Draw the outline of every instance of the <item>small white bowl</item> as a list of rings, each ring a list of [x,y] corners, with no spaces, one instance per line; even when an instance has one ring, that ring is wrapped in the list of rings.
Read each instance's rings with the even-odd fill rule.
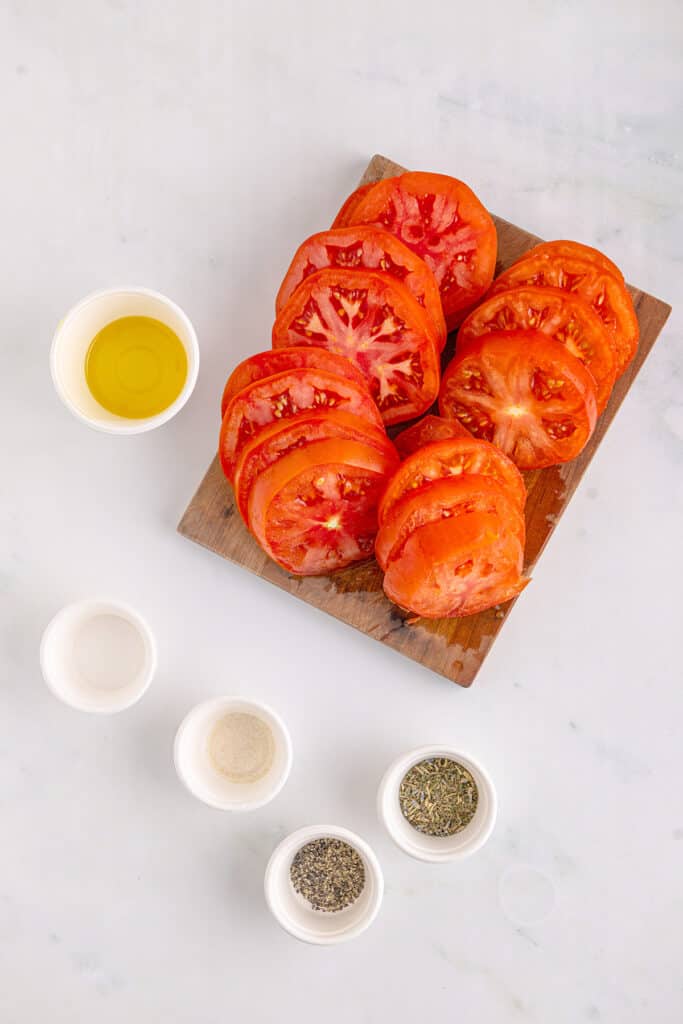
[[[270,910],[283,929],[299,940],[313,944],[331,945],[355,938],[368,928],[377,915],[383,898],[384,884],[382,870],[375,854],[366,842],[353,832],[342,827],[321,825],[301,828],[287,836],[275,849],[266,868],[264,883],[265,898]],[[316,911],[295,891],[290,878],[290,870],[293,858],[301,847],[314,840],[327,837],[337,838],[351,845],[361,857],[365,868],[365,886],[357,900],[345,909],[335,913]]]
[[[489,837],[494,827],[497,813],[497,797],[492,781],[482,766],[470,756],[447,745],[431,745],[412,750],[396,759],[391,765],[380,783],[377,802],[379,816],[395,843],[405,852],[419,860],[433,862],[446,862],[466,857],[482,847]],[[447,837],[437,837],[424,834],[412,827],[402,813],[399,800],[399,789],[404,776],[416,764],[423,760],[435,757],[447,757],[459,763],[470,771],[476,782],[478,793],[477,809],[471,821],[462,831]]]
[[[149,686],[156,671],[157,659],[154,637],[145,620],[134,610],[125,604],[108,600],[84,600],[67,606],[60,610],[48,625],[43,635],[40,650],[41,669],[46,684],[59,699],[75,709],[97,713],[113,713],[126,709],[138,701]]]
[[[102,290],[86,296],[70,310],[59,324],[53,338],[50,357],[51,374],[57,393],[69,410],[79,419],[93,428],[108,433],[129,435],[149,431],[169,421],[187,403],[196,383],[199,366],[199,348],[194,327],[185,313],[172,301],[160,293],[142,287],[125,287]],[[173,330],[185,348],[188,363],[187,378],[180,394],[170,406],[155,416],[134,420],[116,415],[100,405],[89,390],[85,373],[86,356],[91,342],[99,331],[114,320],[129,316],[144,316],[157,319]]]
[[[174,761],[177,774],[190,793],[205,804],[220,810],[243,811],[254,810],[270,802],[282,789],[290,773],[292,762],[292,742],[286,726],[278,714],[265,704],[235,696],[223,696],[203,702],[195,706],[182,721],[177,731],[174,744]],[[267,725],[274,739],[274,755],[273,762],[267,774],[254,782],[233,782],[214,767],[209,757],[208,743],[212,728],[219,719],[231,712],[254,715]]]

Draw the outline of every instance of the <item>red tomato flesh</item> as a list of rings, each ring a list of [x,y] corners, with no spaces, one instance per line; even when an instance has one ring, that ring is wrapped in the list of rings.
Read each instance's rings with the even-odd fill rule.
[[[237,457],[246,443],[265,427],[277,421],[283,421],[303,411],[335,409],[351,413],[382,429],[381,417],[368,391],[362,386],[328,371],[299,368],[274,375],[257,381],[240,391],[229,402],[222,421],[219,443],[219,455],[224,474],[232,481]]]
[[[366,184],[361,185],[352,192],[347,198],[338,212],[331,226],[334,229],[347,226],[352,222],[351,218],[355,209],[361,198],[369,192],[373,188],[375,183],[371,182]]]
[[[441,414],[458,419],[471,433],[496,445],[521,469],[537,469],[567,461],[579,455],[592,433],[597,417],[595,384],[586,367],[563,346],[538,331],[513,331],[484,335],[458,352],[445,372],[440,395]]]
[[[623,283],[624,277],[619,267],[602,252],[583,243],[569,240],[555,240],[538,244],[524,254],[523,258],[540,255],[552,258],[559,256],[586,259],[600,267],[617,278]]]
[[[617,376],[621,375],[632,360],[637,350],[639,335],[639,325],[631,297],[623,282],[590,260],[558,254],[537,253],[521,259],[495,280],[489,293],[490,296],[526,285],[558,288],[575,294],[589,305],[602,322],[612,339],[615,356]]]
[[[445,440],[455,438],[468,438],[472,436],[458,421],[429,414],[416,423],[402,431],[394,440],[399,456],[404,459],[428,444],[438,440]]]
[[[237,504],[243,519],[247,521],[249,495],[254,482],[259,475],[282,456],[315,441],[337,438],[355,441],[367,444],[390,457],[396,453],[384,430],[373,425],[361,417],[334,409],[320,412],[312,411],[301,413],[285,421],[279,420],[263,428],[249,441],[245,444],[237,458],[234,474],[233,485]]]
[[[388,275],[371,271],[331,269],[318,270],[304,279],[278,315],[273,328],[273,348],[279,348],[291,345],[315,345],[351,359],[364,374],[385,424],[399,423],[425,412],[437,396],[440,368],[435,330],[426,313],[405,286]]]
[[[432,321],[436,334],[440,350],[444,347],[447,335],[438,286],[435,277],[424,261],[392,234],[370,224],[321,232],[310,237],[298,249],[276,297],[276,312],[280,311],[303,280],[310,274],[329,267],[381,271],[395,278],[407,288]]]
[[[522,511],[526,500],[526,489],[519,470],[507,456],[491,443],[468,436],[467,438],[446,440],[431,443],[413,454],[402,463],[389,483],[379,509],[379,524],[384,524],[403,495],[436,480],[458,478],[471,474],[488,477],[500,484],[517,507]]]
[[[323,349],[310,346],[287,347],[276,351],[270,349],[253,355],[241,362],[232,372],[225,386],[221,404],[221,416],[223,416],[230,400],[239,392],[256,381],[291,369],[308,368],[328,371],[355,382],[363,388],[367,387],[364,376],[350,360]]]
[[[421,172],[412,172],[381,181],[361,197],[351,212],[350,223],[376,223],[394,234],[425,261],[434,274],[440,290],[443,309],[449,330],[459,323],[466,311],[484,295],[493,280],[497,250],[496,230],[492,218],[472,190],[462,182],[446,175]]]
[[[384,591],[391,601],[420,616],[430,618],[456,617],[474,614],[505,602],[518,595],[528,582],[521,574],[523,553],[518,539],[496,514],[474,512],[421,526],[410,534],[399,555],[388,563],[384,579]]]
[[[540,332],[563,344],[571,354],[585,364],[595,381],[598,415],[605,409],[615,378],[616,366],[612,339],[597,315],[579,297],[555,288],[525,286],[506,291],[486,299],[467,318],[458,332],[457,352],[463,352],[470,342],[486,334],[515,331]],[[524,344],[527,335],[518,335],[518,344]]]
[[[524,518],[521,510],[502,485],[490,477],[473,474],[437,480],[405,493],[393,507],[388,518],[379,529],[375,546],[375,553],[379,566],[385,569],[390,560],[398,556],[403,546],[413,531],[427,524],[476,512],[492,513],[498,516],[518,539],[523,549],[525,538]]]
[[[396,454],[388,449],[384,452],[363,443],[334,439],[314,442],[281,457],[258,476],[251,490],[248,511],[249,527],[264,551],[288,572],[298,575],[316,575],[329,573],[372,556],[377,526],[377,506],[388,477],[399,463]]]

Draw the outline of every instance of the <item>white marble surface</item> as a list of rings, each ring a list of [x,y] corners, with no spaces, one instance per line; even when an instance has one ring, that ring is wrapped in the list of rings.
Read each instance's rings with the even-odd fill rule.
[[[678,305],[682,266],[682,10],[679,2],[499,2],[165,2],[8,0],[0,6],[2,146],[2,402],[0,773],[0,1020],[5,1024],[159,1022],[178,1024],[413,1021],[677,1024],[683,1017],[683,831],[681,731],[681,313],[673,314],[473,690],[461,690],[177,537],[173,528],[212,454],[223,376],[237,359],[268,344],[273,295],[298,240],[326,223],[373,153],[463,177],[499,213],[545,237],[571,235],[602,246],[637,284]],[[204,359],[194,400],[171,425],[151,435],[119,440],[89,432],[66,412],[52,391],[46,358],[53,327],[67,306],[95,287],[121,282],[148,284],[176,297],[196,322]],[[366,936],[347,946],[323,950],[300,945],[278,930],[262,899],[262,871],[275,841],[294,827],[327,819],[356,829],[374,845],[386,871],[383,913]],[[374,791],[386,763],[404,748],[442,737],[468,748],[487,764],[499,787],[500,820],[489,847],[461,866],[434,867],[411,861],[393,847],[374,817]],[[175,726],[194,701],[234,690],[272,701],[292,727],[296,763],[288,786],[272,806],[239,819],[212,812],[190,799],[174,778],[170,754]],[[36,651],[44,623],[66,601],[90,594],[108,594],[134,603],[153,623],[160,645],[159,676],[139,707],[110,719],[95,719],[62,708],[41,684]]]

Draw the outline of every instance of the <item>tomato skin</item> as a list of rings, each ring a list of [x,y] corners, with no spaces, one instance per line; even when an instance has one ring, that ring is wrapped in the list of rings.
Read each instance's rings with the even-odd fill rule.
[[[599,318],[582,300],[570,293],[556,288],[525,286],[508,290],[487,298],[465,320],[458,333],[456,353],[463,352],[475,339],[492,332],[498,333],[515,331],[540,332],[563,344],[571,354],[583,362],[595,380],[598,415],[603,411],[609,399],[615,378],[616,366],[612,340]],[[525,336],[519,334],[520,344]]]
[[[229,402],[223,418],[219,441],[219,456],[224,474],[232,482],[237,457],[246,443],[264,427],[274,422],[285,420],[305,410],[334,408],[360,416],[381,430],[383,426],[379,411],[366,388],[330,372],[302,367],[284,372],[256,381],[236,394]]]
[[[440,410],[443,415],[460,419],[475,436],[484,437],[505,452],[521,470],[539,469],[576,458],[592,434],[597,417],[595,384],[587,368],[562,345],[538,331],[510,331],[483,335],[458,352],[445,371],[440,396]]]
[[[523,550],[525,539],[525,526],[522,511],[500,483],[489,477],[473,474],[440,479],[406,492],[394,505],[388,517],[380,527],[375,544],[375,554],[380,568],[385,569],[390,561],[398,556],[412,531],[430,523],[478,512],[496,514],[509,531],[515,534]]]
[[[433,272],[439,285],[445,318],[449,331],[461,321],[465,313],[485,294],[493,279],[497,250],[496,230],[491,216],[471,189],[461,181],[446,175],[423,172],[410,172],[379,182],[361,198],[352,210],[350,223],[375,223],[391,231],[424,260]]]
[[[314,575],[327,574],[372,556],[377,524],[377,505],[387,479],[398,463],[397,455],[388,448],[383,452],[363,443],[337,439],[312,442],[279,458],[258,476],[252,488],[248,505],[249,528],[264,551],[286,571],[296,575]]]
[[[221,416],[224,416],[228,404],[234,396],[254,382],[291,369],[308,368],[328,371],[355,382],[365,389],[365,378],[355,365],[349,360],[323,349],[310,346],[293,346],[275,351],[271,349],[253,355],[242,361],[232,372],[226,383],[221,402]]]
[[[310,411],[296,415],[285,421],[277,421],[265,427],[243,447],[237,458],[233,481],[236,502],[243,519],[247,523],[249,494],[256,478],[279,458],[312,442],[336,438],[362,442],[385,454],[390,458],[395,457],[395,448],[384,431],[359,416],[331,409],[322,412]]]
[[[541,255],[551,258],[560,257],[578,258],[590,261],[615,277],[624,284],[624,277],[619,267],[602,252],[583,243],[569,240],[555,240],[541,243],[526,252],[522,258]]]
[[[394,440],[395,445],[401,459],[405,459],[426,445],[435,441],[456,438],[468,438],[472,436],[457,420],[449,419],[434,415],[428,414],[411,426],[402,431]]]
[[[399,556],[390,560],[384,576],[384,589],[388,598],[401,607],[425,618],[444,618],[471,615],[505,602],[518,595],[528,582],[522,575],[523,551],[518,539],[496,514],[474,512],[427,524],[416,529],[408,536]]]
[[[494,281],[489,296],[527,285],[558,288],[575,294],[586,302],[600,319],[612,339],[615,356],[617,377],[621,375],[633,359],[637,350],[639,337],[639,325],[631,297],[624,283],[595,262],[573,256],[556,254],[546,251],[527,256],[518,261]]]
[[[469,436],[462,439],[455,438],[430,443],[404,460],[387,486],[379,508],[379,522],[384,525],[395,506],[405,494],[441,479],[454,479],[470,474],[489,477],[504,488],[506,493],[520,511],[525,507],[526,489],[521,474],[513,462],[499,449],[486,441]]]
[[[309,344],[321,346],[352,359],[363,373],[386,424],[405,422],[426,411],[437,397],[440,372],[437,341],[434,328],[425,311],[404,286],[388,275],[371,271],[330,268],[314,272],[304,279],[277,316],[273,329],[273,348]]]
[[[406,287],[428,315],[433,324],[440,351],[445,345],[447,334],[438,286],[432,272],[423,260],[391,233],[372,225],[358,225],[319,233],[310,237],[299,247],[285,276],[276,299],[276,314],[280,311],[304,279],[313,272],[331,267],[367,270],[387,273]]]
[[[331,227],[334,229],[347,226],[353,222],[351,218],[356,207],[362,198],[374,187],[375,183],[371,182],[357,187],[346,199],[335,217]]]

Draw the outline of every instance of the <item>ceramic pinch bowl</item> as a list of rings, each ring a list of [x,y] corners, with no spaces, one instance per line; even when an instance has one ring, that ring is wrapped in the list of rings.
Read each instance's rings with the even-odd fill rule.
[[[182,721],[176,733],[173,755],[177,775],[190,793],[205,804],[217,809],[231,811],[250,811],[266,805],[278,794],[285,784],[290,773],[293,758],[291,738],[285,723],[275,711],[264,703],[235,696],[223,696],[197,704]],[[266,726],[272,737],[272,759],[266,773],[252,781],[233,781],[219,770],[210,758],[209,745],[213,729],[225,716],[233,713],[253,716]]]
[[[406,853],[419,860],[433,862],[445,862],[458,860],[470,855],[482,847],[493,831],[497,813],[497,799],[495,789],[487,772],[473,757],[447,745],[431,745],[414,749],[400,756],[391,764],[380,783],[377,800],[378,814],[395,843]],[[475,781],[478,793],[477,809],[473,817],[463,830],[450,836],[430,836],[419,831],[409,824],[402,812],[399,800],[400,785],[407,772],[420,761],[435,757],[445,757],[453,760],[469,770]]]
[[[58,325],[53,338],[50,356],[50,368],[55,389],[66,407],[81,421],[102,432],[129,435],[149,431],[169,421],[187,403],[196,383],[199,366],[199,348],[194,327],[184,311],[167,297],[150,289],[138,287],[108,288],[86,296],[71,309]],[[159,320],[174,332],[184,347],[187,358],[187,376],[181,392],[169,406],[156,415],[140,419],[122,417],[104,408],[91,393],[86,380],[86,357],[91,343],[99,331],[114,320],[131,316],[143,316]]]
[[[43,635],[40,650],[40,663],[44,680],[54,695],[71,707],[83,711],[98,713],[112,713],[121,711],[135,704],[148,688],[156,671],[157,659],[154,637],[145,620],[128,605],[109,600],[85,600],[63,607],[49,623]]]
[[[265,872],[264,889],[267,905],[280,926],[291,935],[304,942],[321,945],[332,945],[353,939],[367,929],[377,916],[383,899],[384,885],[382,870],[376,856],[368,844],[358,835],[343,827],[331,825],[322,825],[302,828],[290,834],[274,849]],[[294,888],[290,876],[292,862],[298,851],[308,843],[320,838],[335,838],[346,842],[356,850],[363,863],[366,878],[363,890],[354,902],[340,911],[330,912],[315,910]]]

